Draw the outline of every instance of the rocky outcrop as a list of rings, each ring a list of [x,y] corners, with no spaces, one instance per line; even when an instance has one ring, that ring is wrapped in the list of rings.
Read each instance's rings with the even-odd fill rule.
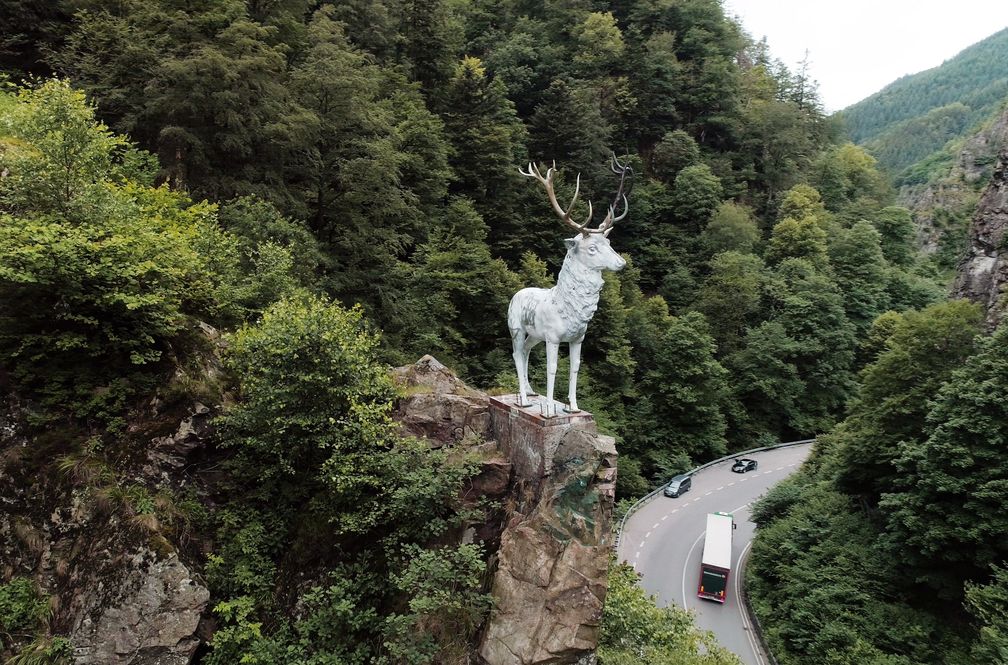
[[[607,588],[607,573],[611,548],[611,520],[616,470],[616,452],[613,440],[575,424],[567,428],[550,460],[551,472],[541,483],[540,499],[514,515],[503,532],[493,586],[494,608],[480,647],[480,656],[491,665],[554,663],[573,663],[593,652],[597,645],[600,621]]]
[[[452,445],[463,440],[474,442],[487,439],[489,432],[488,395],[470,388],[445,366],[428,354],[415,363],[393,370],[393,376],[405,395],[399,402],[395,416],[405,434],[424,438],[434,447]]]
[[[988,327],[992,329],[1000,322],[1008,308],[1008,236],[1008,147],[1001,154],[989,184],[980,198],[970,229],[970,246],[967,254],[959,266],[952,296],[967,299],[979,303],[985,308]]]
[[[172,503],[186,487],[185,467],[196,450],[205,446],[210,432],[211,409],[198,403],[153,422],[146,427],[171,433],[161,436],[144,435],[146,428],[136,425],[135,440],[121,454],[134,450],[144,453],[127,458],[115,473],[102,459],[69,440],[73,432],[26,436],[16,402],[11,401],[0,417],[0,576],[1,583],[15,576],[32,579],[40,593],[49,597],[51,631],[69,639],[77,665],[188,665],[204,638],[201,625],[207,612],[210,593],[195,570],[202,557],[190,564],[179,545],[179,533],[161,521],[160,514],[178,509]]]
[[[1003,114],[966,140],[958,151],[948,172],[925,183],[901,186],[899,193],[899,204],[911,210],[917,232],[917,243],[919,248],[927,254],[937,251],[948,224],[948,220],[969,218],[977,202],[977,189],[989,178],[998,153],[1008,144],[1008,109]]]
[[[141,547],[123,560],[121,572],[109,582],[90,586],[75,600],[79,606],[76,622],[71,631],[70,640],[74,647],[75,665],[188,665],[201,640],[196,632],[209,599],[209,590],[196,580],[188,568],[174,555],[163,558],[146,548]]]
[[[470,388],[429,355],[414,364],[393,372],[404,394],[395,415],[406,433],[427,439],[432,447],[466,446],[483,460],[480,472],[465,490],[465,499],[476,501],[488,497],[497,499],[502,513],[486,524],[472,525],[463,537],[484,543],[495,566],[491,587],[495,607],[484,628],[478,654],[487,665],[530,665],[577,662],[591,656],[597,644],[599,624],[607,587],[607,573],[611,549],[612,513],[616,473],[616,452],[613,438],[598,434],[591,414],[583,413],[545,418],[533,408],[519,409],[509,397],[492,397]]]

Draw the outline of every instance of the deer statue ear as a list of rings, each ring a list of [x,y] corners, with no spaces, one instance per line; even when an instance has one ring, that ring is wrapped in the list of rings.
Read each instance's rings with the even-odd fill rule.
[[[563,240],[568,250],[573,249],[577,244],[576,238],[567,238]]]

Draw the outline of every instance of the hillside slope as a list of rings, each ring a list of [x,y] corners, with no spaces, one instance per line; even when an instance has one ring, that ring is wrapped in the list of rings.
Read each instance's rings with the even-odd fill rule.
[[[894,173],[939,149],[949,140],[961,135],[971,127],[993,114],[1008,94],[1008,29],[1004,29],[969,47],[938,67],[900,78],[877,93],[840,112],[851,139],[869,149],[886,168]]]

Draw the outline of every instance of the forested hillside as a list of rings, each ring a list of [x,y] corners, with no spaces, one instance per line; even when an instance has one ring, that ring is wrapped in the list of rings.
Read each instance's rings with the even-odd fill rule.
[[[991,338],[978,337],[982,317],[978,306],[958,301],[900,315],[891,313],[877,319],[869,334],[871,363],[862,371],[862,389],[846,420],[817,442],[813,457],[797,475],[773,489],[757,506],[753,516],[760,528],[750,563],[757,612],[766,623],[773,650],[782,664],[814,662],[900,665],[1004,662],[1008,652],[1008,541],[1005,535],[1006,434],[1008,385],[1007,330],[1003,325]]]
[[[940,149],[949,140],[962,137],[965,131],[994,114],[1008,97],[1008,29],[1004,29],[964,50],[938,67],[901,78],[866,99],[843,110],[839,115],[853,142],[864,146],[891,174],[896,174]]]
[[[619,440],[619,497],[636,497],[670,475],[731,450],[826,432],[844,415],[862,367],[875,361],[883,338],[877,316],[927,307],[945,296],[931,263],[914,254],[912,223],[870,155],[852,144],[836,144],[813,91],[726,18],[717,0],[546,3],[433,0],[341,3],[148,0],[113,3],[69,0],[54,4],[2,3],[9,32],[0,46],[10,82],[0,104],[0,381],[39,449],[4,457],[5,469],[26,485],[43,478],[121,514],[149,538],[183,538],[202,563],[216,606],[216,632],[202,662],[460,662],[485,616],[486,552],[452,540],[469,509],[457,501],[473,462],[399,437],[389,415],[395,392],[385,370],[429,353],[484,388],[515,389],[504,311],[520,286],[550,284],[563,258],[565,233],[540,188],[517,172],[530,161],[556,162],[567,201],[580,172],[582,196],[603,210],[617,187],[606,165],[613,151],[635,169],[627,215],[610,237],[630,265],[608,278],[585,344],[579,400]],[[216,450],[190,496],[126,474],[158,417],[192,398],[220,409]],[[67,607],[43,623],[29,587],[15,631],[4,629],[4,648],[58,649]],[[638,629],[652,637],[680,619],[664,615]],[[635,662],[612,640],[610,662]],[[225,333],[218,349],[209,325]]]

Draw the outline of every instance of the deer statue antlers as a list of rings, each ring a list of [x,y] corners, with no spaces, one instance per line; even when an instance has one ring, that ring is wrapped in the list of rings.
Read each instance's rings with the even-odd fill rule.
[[[572,219],[571,214],[579,196],[580,188],[580,174],[577,175],[575,192],[569,205],[566,210],[560,205],[554,190],[554,178],[556,174],[555,161],[543,177],[539,166],[532,162],[528,164],[527,171],[519,170],[522,175],[537,179],[545,189],[554,210],[563,222],[586,237],[593,233],[608,236],[612,229],[615,222],[622,220],[626,216],[628,209],[628,202],[624,191],[624,187],[628,174],[632,176],[634,170],[627,164],[621,163],[613,152],[610,165],[611,171],[620,176],[619,188],[605,218],[596,228],[588,228],[593,216],[593,209],[591,201],[588,202],[588,214],[584,222],[580,225]],[[622,214],[616,216],[616,207],[622,197],[624,208]]]

